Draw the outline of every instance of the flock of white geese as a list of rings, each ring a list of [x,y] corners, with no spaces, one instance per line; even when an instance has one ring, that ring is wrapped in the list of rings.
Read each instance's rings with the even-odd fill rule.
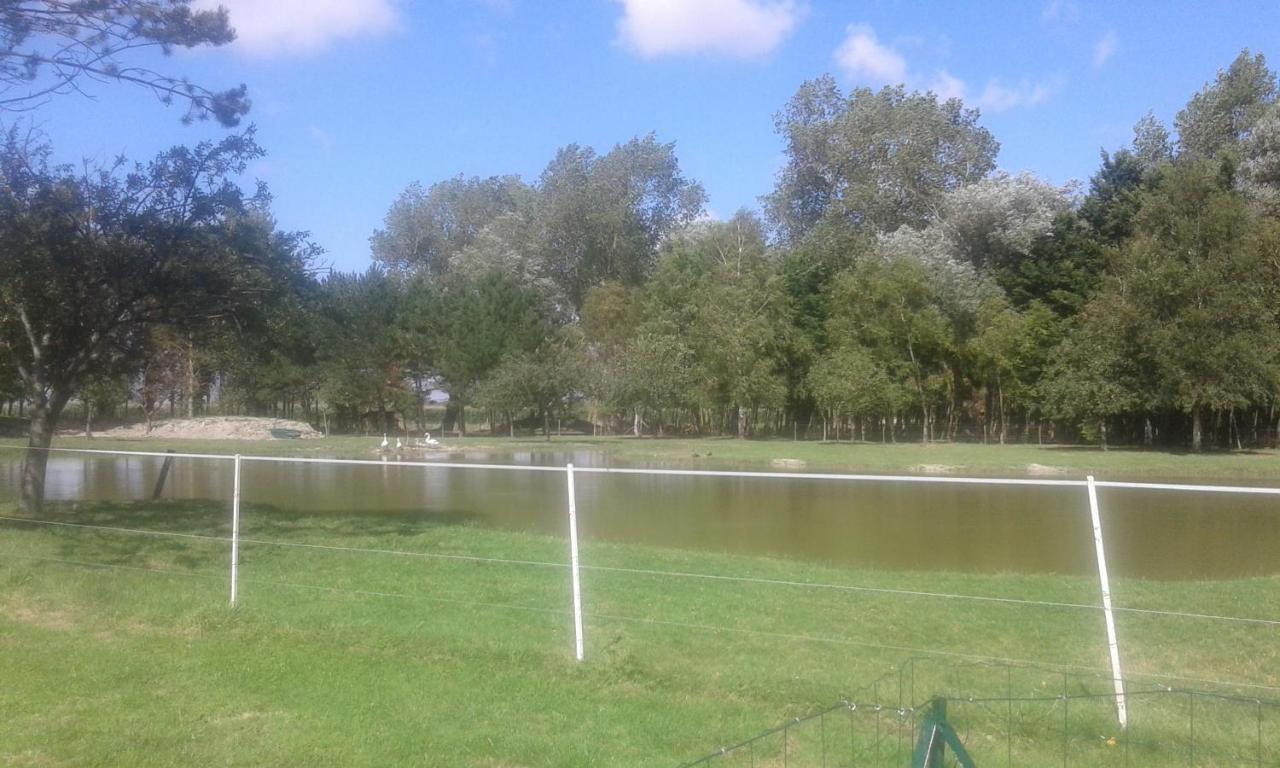
[[[401,451],[407,447],[412,448],[425,448],[436,447],[440,445],[440,440],[431,437],[430,432],[425,432],[423,438],[410,445],[406,446],[398,436],[395,442],[394,447],[396,451]],[[387,434],[385,432],[379,447],[380,452],[385,452],[390,451],[391,447]]]

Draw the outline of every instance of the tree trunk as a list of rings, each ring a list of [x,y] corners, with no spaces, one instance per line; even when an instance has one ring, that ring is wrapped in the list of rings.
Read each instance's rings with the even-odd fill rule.
[[[1193,452],[1200,452],[1202,449],[1202,428],[1201,407],[1198,402],[1192,409],[1192,448]]]
[[[1007,418],[1003,393],[1003,387],[999,375],[997,375],[997,395],[999,406],[1000,428],[999,438],[1001,446],[1006,444],[1007,428]]]
[[[194,352],[194,344],[193,335],[189,333],[187,343],[187,359],[185,388],[186,402],[186,414],[187,418],[194,418],[195,413],[196,385]]]
[[[637,407],[633,412],[633,437],[639,438],[642,434],[642,422],[639,409]]]
[[[1109,449],[1107,435],[1107,427],[1105,419],[1099,419],[1099,433],[1101,444],[1103,451],[1108,451]]]
[[[739,404],[737,411],[737,437],[744,440],[747,436],[748,425],[748,416],[746,408]]]
[[[31,416],[28,442],[22,470],[20,498],[20,509],[27,514],[38,514],[43,506],[48,453],[59,416],[67,399],[67,395],[56,395],[49,400],[41,403],[42,398],[33,398],[29,411]]]

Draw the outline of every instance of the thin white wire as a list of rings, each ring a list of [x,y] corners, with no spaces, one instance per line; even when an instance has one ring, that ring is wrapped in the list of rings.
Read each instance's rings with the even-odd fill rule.
[[[204,571],[167,569],[90,561],[85,561],[24,555],[17,555],[6,552],[5,557],[13,559],[40,562],[44,562],[81,567],[114,569],[164,574],[196,578],[212,579],[222,581],[226,574]]]
[[[478,469],[541,472],[557,472],[562,473],[566,471],[564,467],[556,466],[488,464],[465,462],[422,462],[382,460],[338,459],[291,457],[251,456],[246,455],[241,457],[242,461],[272,463],[329,464],[339,465],[417,467],[452,469]]]
[[[657,619],[590,613],[588,617],[599,619],[684,628],[702,631],[735,633],[809,642],[818,642],[953,658],[1014,664],[1026,666],[1039,666],[1109,675],[1110,671],[1102,668],[977,654],[866,642],[836,637],[788,633]],[[1244,687],[1275,691],[1280,691],[1280,686],[1207,679],[1167,674],[1138,673],[1130,672],[1128,676],[1155,679],[1177,680],[1231,687]]]
[[[575,467],[575,472],[598,474],[627,474],[661,476],[857,481],[898,483],[1081,487],[1088,485],[1085,480],[863,474],[670,469],[604,467]],[[551,466],[496,464],[482,464],[466,462],[424,462],[267,456],[242,456],[242,461],[369,466],[421,467],[447,469],[480,469],[539,472],[565,472],[565,467]],[[1268,495],[1280,495],[1280,488],[1197,484],[1176,484],[1097,480],[1095,486],[1109,488]],[[0,449],[27,450],[105,455],[234,460],[232,455],[67,448],[39,448],[0,445]]]
[[[1101,668],[1042,661],[858,641],[848,638],[780,632],[607,614],[587,613],[588,618],[681,628],[709,632],[724,632],[807,642],[818,642],[942,657],[1080,671],[1106,675],[1109,671]],[[448,599],[414,593],[397,593],[349,589],[252,578],[243,582],[275,586],[398,599],[406,599],[462,605],[516,610],[566,616],[569,611],[524,605]],[[16,555],[15,559],[21,559],[95,568],[119,569],[205,578],[222,578],[213,574],[113,564]],[[1280,686],[1217,680],[1169,674],[1131,672],[1129,676],[1160,680],[1176,680],[1228,687],[1280,691]]]
[[[1130,489],[1165,490],[1192,492],[1225,493],[1272,495],[1280,495],[1280,488],[1268,487],[1236,486],[1229,486],[1198,484],[1181,484],[1151,483],[1116,481],[1095,481],[1095,485],[1099,487]]]
[[[514,610],[562,616],[571,615],[568,610],[546,608],[525,605],[463,600],[424,595],[420,593],[397,593],[354,589],[304,584],[296,582],[255,579],[241,580],[247,584],[258,584],[327,592],[399,599],[420,600],[430,602],[459,605]]]
[[[1100,605],[1035,600],[955,593],[943,593],[892,588],[794,581],[697,573],[586,565],[580,565],[581,569],[644,575],[728,581],[779,586],[817,588],[834,590],[973,601],[989,602],[1020,605],[1080,609],[1099,611],[1104,608]],[[1198,619],[1231,621],[1280,627],[1280,620],[1263,619],[1137,608],[1115,607],[1115,611]]]
[[[324,545],[309,543],[250,539],[241,537],[240,542],[261,545],[302,548],[343,552],[379,554],[474,562],[507,564],[550,567],[565,569],[569,568],[569,564],[544,561],[537,561],[437,553],[429,553],[400,550],[391,550]]]
[[[1014,486],[1056,486],[1081,487],[1086,485],[1086,481],[1018,478],[985,478],[938,476],[856,474],[834,473],[767,472],[753,471],[661,469],[643,468],[575,467],[575,472],[602,474],[626,474],[668,476],[710,477],[723,478],[732,477],[743,478],[894,482],[913,483],[1009,485]]]
[[[131,456],[169,458],[184,458],[234,461],[234,455],[219,454],[183,453],[151,451],[121,451],[101,449],[43,448],[23,446],[2,446],[17,450],[43,450],[47,452],[72,453],[80,453],[102,455]]]
[[[1083,609],[1093,611],[1101,610],[1102,606],[1096,605],[956,593],[945,593],[884,587],[875,587],[675,571],[591,565],[580,565],[583,570],[661,577],[698,579],[775,586],[820,589],[861,593],[880,594],[1054,608]],[[565,569],[571,567],[565,563],[411,551],[353,547],[273,540],[266,540],[240,537],[241,544],[302,548],[329,551],[413,557],[457,561],[558,568]],[[0,516],[0,520],[152,536],[187,538],[230,543],[230,537],[136,529],[5,516]],[[1114,611],[1200,620],[1212,620],[1280,627],[1280,620],[1117,606]]]
[[[569,615],[567,610],[511,604],[461,600],[424,595],[420,593],[411,594],[352,589],[303,584],[295,582],[251,578],[239,580],[245,584],[256,584],[369,596],[417,600],[471,606],[498,608],[562,615]],[[14,559],[91,568],[114,569],[217,580],[222,581],[226,575],[204,571],[189,571],[98,562],[20,555],[5,555]]]
[[[230,537],[215,536],[176,532],[136,529],[59,521],[42,520],[18,517],[0,516],[0,520],[45,525],[105,531],[152,536],[184,538],[225,542],[230,542]]]

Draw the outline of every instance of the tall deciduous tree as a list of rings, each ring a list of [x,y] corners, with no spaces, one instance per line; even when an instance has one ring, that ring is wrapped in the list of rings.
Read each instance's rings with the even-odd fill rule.
[[[1208,84],[1192,98],[1175,119],[1180,152],[1191,157],[1210,158],[1222,150],[1236,147],[1280,94],[1275,73],[1269,69],[1262,54],[1253,55],[1246,49],[1239,54],[1226,70],[1220,70],[1214,82]]]
[[[146,165],[79,175],[48,163],[48,147],[25,145],[11,132],[0,154],[0,342],[22,378],[31,406],[31,430],[22,483],[22,502],[30,510],[42,503],[47,448],[66,403],[85,377],[138,354],[148,326],[157,324],[190,325],[221,317],[243,323],[253,318],[303,267],[301,254],[276,247],[263,198],[247,197],[232,180],[261,152],[248,133],[191,148],[174,148]]]
[[[1237,181],[1239,188],[1255,205],[1261,214],[1280,217],[1280,103],[1272,105],[1253,127],[1243,144],[1241,163],[1238,170]]]
[[[1280,297],[1277,269],[1251,241],[1254,224],[1242,197],[1223,187],[1219,170],[1207,163],[1180,164],[1145,200],[1138,221],[1138,235],[1124,252],[1115,269],[1117,283],[1127,283],[1125,290],[1149,324],[1146,338],[1160,376],[1162,393],[1170,404],[1192,417],[1192,450],[1202,448],[1202,420],[1204,412],[1243,406],[1251,396],[1269,390],[1270,365],[1276,358]]]
[[[1134,239],[1119,252],[1113,270],[1088,313],[1091,319],[1081,328],[1095,346],[1119,350],[1109,355],[1116,365],[1137,366],[1137,374],[1124,377],[1100,368],[1097,373],[1108,387],[1126,379],[1136,380],[1141,402],[1162,403],[1190,416],[1192,449],[1199,451],[1203,444],[1203,420],[1206,413],[1239,407],[1274,389],[1274,364],[1278,350],[1280,291],[1279,265],[1255,241],[1256,223],[1242,197],[1226,187],[1220,168],[1207,161],[1184,161],[1176,164],[1142,200]],[[1110,398],[1119,405],[1126,405],[1124,398]]]
[[[652,134],[617,146],[603,156],[575,144],[562,148],[540,176],[536,221],[539,268],[558,288],[565,305],[579,311],[590,288],[609,280],[636,286],[651,274],[658,260],[658,249],[662,240],[687,225],[703,212],[706,197],[701,185],[683,176],[672,143],[659,143]]]
[[[941,195],[984,177],[994,168],[999,145],[990,132],[978,125],[979,113],[955,99],[939,101],[933,93],[908,93],[902,85],[875,91],[861,87],[844,97],[834,79],[828,76],[804,83],[774,121],[786,143],[787,163],[780,173],[775,191],[766,199],[770,219],[788,241],[799,242],[827,218],[870,233],[891,232],[904,225],[920,227],[938,219]]]
[[[395,272],[440,275],[450,270],[464,250],[473,245],[497,218],[514,213],[529,200],[530,190],[515,176],[482,178],[461,176],[424,187],[416,182],[407,187],[394,202],[385,217],[383,226],[370,237],[373,258]]]
[[[141,50],[157,50],[168,56],[177,48],[224,45],[236,37],[225,9],[192,11],[191,0],[8,0],[0,5],[0,110],[19,111],[34,108],[53,95],[83,91],[86,81],[127,83],[152,91],[165,105],[176,101],[186,105],[183,122],[213,118],[226,127],[236,126],[250,108],[245,85],[217,92],[178,77],[127,62]]]

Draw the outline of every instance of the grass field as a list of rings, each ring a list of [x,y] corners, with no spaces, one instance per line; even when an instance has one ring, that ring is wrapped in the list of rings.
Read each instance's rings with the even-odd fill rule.
[[[497,460],[505,455],[543,451],[591,451],[615,463],[716,468],[768,469],[780,458],[804,462],[804,468],[858,472],[957,474],[1020,476],[1029,474],[1080,477],[1088,473],[1109,479],[1162,478],[1280,482],[1280,452],[1273,450],[1218,452],[1196,454],[1130,449],[1103,450],[1081,446],[993,445],[962,443],[898,443],[894,444],[712,438],[637,439],[626,437],[553,437],[551,441],[535,438],[472,437],[444,439],[444,447]],[[62,447],[193,452],[372,458],[382,437],[341,437],[300,441],[158,440],[124,440],[59,438],[54,445]],[[0,439],[0,447],[17,448],[24,443],[13,439]]]
[[[201,765],[672,766],[847,696],[864,703],[856,717],[797,726],[785,748],[780,739],[762,741],[750,759],[768,765],[816,765],[820,751],[832,749],[830,765],[907,765],[916,713],[907,708],[938,692],[960,696],[950,710],[979,764],[1070,765],[1180,765],[1192,748],[1197,765],[1252,765],[1260,743],[1264,765],[1280,760],[1280,712],[1269,707],[1258,722],[1253,705],[1201,703],[1188,741],[1187,701],[1170,696],[1133,699],[1131,732],[1120,734],[1108,699],[1053,702],[1054,695],[1106,692],[1110,683],[1091,672],[1107,665],[1099,610],[1034,606],[633,572],[644,570],[1096,604],[1096,581],[1056,576],[852,571],[775,560],[584,542],[587,660],[574,662],[565,541],[392,515],[310,517],[250,504],[243,513],[243,548],[240,605],[228,607],[227,509],[218,502],[54,505],[43,514],[52,521],[184,534],[159,536],[8,521],[0,533],[0,765]],[[1151,690],[1158,684],[1227,690],[1268,699],[1280,690],[1215,686],[1165,675],[1280,687],[1280,631],[1273,627],[1122,612],[1117,619],[1131,690]],[[1114,589],[1120,606],[1274,618],[1280,614],[1280,577],[1218,582],[1120,581]],[[512,563],[307,548],[298,543],[525,562]],[[1010,693],[1046,700],[991,707],[965,699]],[[1019,659],[1029,666],[1000,667],[984,657]],[[748,755],[737,754],[724,765],[748,765]]]

